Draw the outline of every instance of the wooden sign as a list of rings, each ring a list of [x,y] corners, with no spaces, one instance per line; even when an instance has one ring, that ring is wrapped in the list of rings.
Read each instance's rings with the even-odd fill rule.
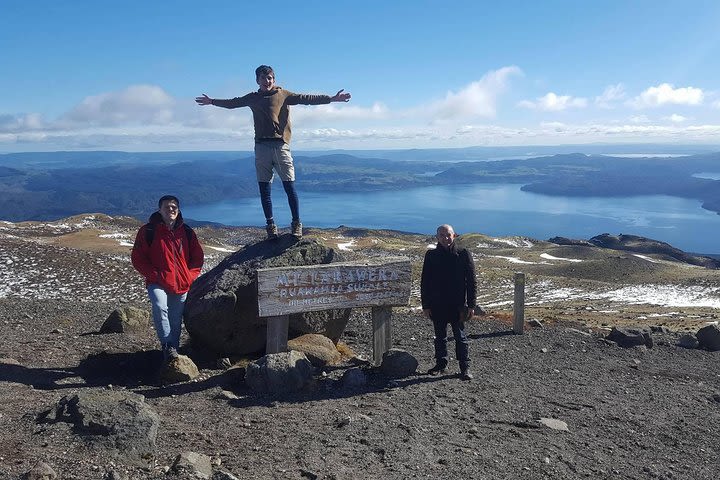
[[[410,260],[405,257],[383,257],[354,262],[347,262],[307,266],[257,269],[258,299],[259,317],[265,317],[285,315],[299,312],[368,306],[392,306],[407,305],[409,299],[411,282],[411,269]]]

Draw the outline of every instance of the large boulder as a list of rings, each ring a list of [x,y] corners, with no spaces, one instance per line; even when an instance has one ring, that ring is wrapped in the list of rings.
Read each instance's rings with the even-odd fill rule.
[[[319,265],[345,260],[337,251],[314,240],[303,239],[299,241],[290,235],[284,235],[275,240],[267,240],[249,245],[225,258],[219,265],[200,277],[193,283],[187,298],[184,315],[185,326],[194,343],[211,351],[220,356],[238,355],[264,351],[266,339],[266,320],[258,316],[257,293],[257,270],[264,268]],[[294,314],[290,316],[289,329],[290,338],[307,333],[318,333],[326,336],[335,342],[339,339],[349,319],[350,309]]]
[[[46,423],[66,422],[73,425],[74,431],[94,445],[111,451],[118,457],[130,463],[146,464],[148,459],[154,456],[157,433],[159,425],[159,416],[145,401],[144,396],[125,391],[92,390],[63,397],[54,408],[42,413],[37,420]]]
[[[334,343],[328,338],[322,335],[316,334],[306,334],[288,341],[288,349],[298,351],[304,353],[313,366],[318,367],[323,367],[339,363],[341,356]]]
[[[701,348],[704,348],[710,351],[720,351],[720,327],[716,324],[711,324],[700,329],[696,334],[697,339]]]
[[[625,348],[629,348],[637,346],[645,346],[648,348],[652,348],[654,344],[652,337],[649,332],[644,329],[617,327],[613,327],[612,331],[608,334],[607,339],[613,341],[621,347]]]

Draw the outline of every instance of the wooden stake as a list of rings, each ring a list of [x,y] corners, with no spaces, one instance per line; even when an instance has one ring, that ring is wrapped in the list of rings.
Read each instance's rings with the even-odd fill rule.
[[[525,285],[525,274],[521,272],[516,272],[514,275],[514,296],[513,319],[514,317],[513,326],[513,330],[515,334],[523,334],[524,324]]]
[[[373,361],[376,366],[381,364],[383,355],[386,352],[391,348],[391,317],[392,309],[388,306],[383,306],[379,307],[372,307],[373,342]]]
[[[288,330],[289,324],[289,315],[283,315],[279,316],[273,316],[267,317],[266,354],[273,353],[277,353],[287,351]]]

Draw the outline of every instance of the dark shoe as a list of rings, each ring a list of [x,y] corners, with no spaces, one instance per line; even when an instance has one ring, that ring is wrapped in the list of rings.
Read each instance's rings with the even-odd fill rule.
[[[473,379],[475,377],[467,370],[465,370],[460,372],[460,379],[465,381],[469,381]]]
[[[299,238],[303,237],[302,224],[300,221],[295,221],[291,222],[291,233],[294,237]]]
[[[176,359],[179,357],[179,353],[175,347],[169,346],[167,349],[167,357],[169,360]]]
[[[447,366],[445,365],[436,364],[436,365],[427,371],[428,376],[429,375],[433,375],[434,376],[444,374],[447,372]]]
[[[266,226],[267,239],[271,240],[279,238],[278,237],[278,230],[276,225],[273,221],[273,223],[268,223]]]

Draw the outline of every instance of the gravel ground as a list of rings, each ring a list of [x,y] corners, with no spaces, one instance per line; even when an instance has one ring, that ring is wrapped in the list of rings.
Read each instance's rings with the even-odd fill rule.
[[[239,478],[257,479],[278,478],[358,479],[363,478],[716,478],[720,440],[720,364],[717,353],[675,347],[676,333],[656,334],[656,347],[621,348],[585,328],[558,323],[513,336],[503,318],[476,317],[468,325],[475,380],[464,383],[453,374],[437,377],[420,375],[393,381],[370,369],[368,386],[355,390],[342,389],[337,380],[348,364],[326,369],[312,390],[289,398],[258,397],[247,390],[237,370],[219,370],[202,359],[199,381],[163,387],[152,376],[153,365],[100,366],[89,373],[78,367],[90,355],[101,352],[126,352],[128,358],[146,359],[154,346],[153,333],[95,335],[108,311],[107,307],[93,303],[54,300],[38,301],[0,299],[0,327],[3,340],[0,357],[15,359],[0,364],[0,478],[17,478],[41,460],[52,466],[62,479],[100,478],[112,469],[134,479],[167,478],[164,470],[181,451],[193,451],[209,455]],[[140,393],[161,416],[156,455],[145,468],[116,462],[102,449],[89,445],[62,423],[41,426],[35,420],[37,414],[55,404],[61,397],[86,389],[125,389]],[[432,330],[428,322],[414,311],[398,309],[393,316],[393,343],[417,356],[422,371],[432,366]],[[369,312],[355,311],[343,341],[359,354],[370,358],[371,336]],[[540,423],[542,417],[566,422],[568,431],[551,429]]]
[[[549,478],[715,479],[720,468],[720,353],[676,347],[680,333],[718,319],[717,272],[655,258],[652,262],[623,252],[595,249],[567,248],[523,238],[496,240],[478,234],[466,238],[477,260],[481,302],[491,313],[467,323],[474,381],[464,383],[453,373],[438,378],[421,374],[432,366],[432,326],[416,308],[394,308],[392,326],[393,346],[409,351],[421,363],[417,375],[393,381],[357,359],[317,372],[314,388],[286,399],[253,395],[242,381],[243,368],[220,369],[215,360],[184,347],[201,369],[196,381],[164,387],[157,380],[160,357],[151,328],[132,334],[97,334],[109,312],[121,306],[148,307],[141,282],[128,263],[128,245],[139,223],[131,219],[89,215],[50,224],[0,222],[0,433],[0,478],[16,479],[43,460],[63,479],[154,479],[179,477],[165,471],[181,451],[204,453],[240,479],[478,478],[482,479]],[[140,466],[114,457],[109,451],[73,432],[66,423],[37,423],[37,417],[67,395],[108,389],[141,393],[160,418],[155,456]],[[362,255],[407,254],[418,265],[429,237],[357,229],[309,230],[309,234]],[[227,253],[263,234],[259,228],[197,228],[208,255],[207,270]],[[540,318],[546,326],[513,336],[509,321],[513,271],[519,267],[528,274],[526,319]],[[623,349],[604,339],[610,325],[662,325],[678,332],[654,333],[655,347]],[[356,310],[341,341],[363,358],[372,358],[370,310]],[[369,383],[358,389],[343,388],[339,380],[345,370],[359,364],[368,371]],[[676,303],[692,293],[688,305],[661,305],[627,300],[653,291]],[[561,420],[568,429],[549,428],[541,419]],[[417,308],[417,284],[410,302]]]

